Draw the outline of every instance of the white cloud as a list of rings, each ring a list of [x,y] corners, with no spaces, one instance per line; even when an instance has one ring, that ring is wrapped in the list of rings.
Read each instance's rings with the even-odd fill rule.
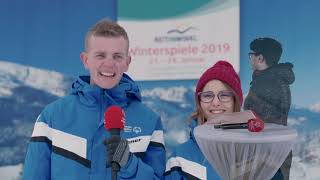
[[[57,96],[61,96],[65,95],[68,89],[67,85],[69,85],[67,81],[66,82],[66,77],[62,74],[54,71],[50,71],[36,68],[30,66],[26,66],[14,63],[3,61],[0,60],[0,83],[1,89],[0,95],[4,95],[8,96],[11,93],[7,90],[14,88],[23,84],[32,87],[36,89],[44,90],[48,92]]]
[[[5,166],[1,166],[0,169],[1,178],[2,180],[6,180],[19,179],[19,175],[22,170],[23,166],[22,164],[18,164],[20,165]]]
[[[175,129],[175,130],[168,131],[165,135],[165,140],[171,144],[180,144],[188,140],[189,135],[187,131],[185,130],[179,130]]]
[[[0,97],[6,97],[7,95],[7,97],[12,95],[13,94],[10,88],[6,87],[2,87],[1,85],[0,90]]]
[[[147,97],[159,97],[160,99],[172,102],[184,102],[184,95],[188,90],[188,89],[182,86],[178,86],[180,87],[162,88],[155,88],[151,90],[145,90],[141,92],[142,96]]]
[[[320,112],[320,103],[315,103],[317,104],[311,105],[309,109],[314,112]]]
[[[303,122],[307,120],[307,118],[305,117],[291,118],[289,116],[288,121],[288,125],[291,126],[299,125]]]

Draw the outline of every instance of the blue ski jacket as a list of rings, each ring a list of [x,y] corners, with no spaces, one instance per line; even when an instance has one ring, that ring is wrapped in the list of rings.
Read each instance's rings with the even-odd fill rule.
[[[117,86],[111,89],[103,89],[89,84],[90,77],[86,76],[80,76],[72,85],[72,93],[46,106],[37,119],[28,148],[24,165],[23,180],[52,179],[61,180],[65,179],[70,180],[106,180],[111,179],[111,168],[106,167],[107,158],[106,151],[103,141],[111,135],[104,129],[104,113],[107,108],[112,105],[118,105],[125,111],[126,117],[125,129],[121,133],[121,137],[126,138],[129,142],[129,147],[131,154],[127,164],[121,168],[117,175],[119,179],[163,179],[165,167],[165,155],[163,131],[160,117],[141,103],[141,96],[138,87],[130,77],[124,74],[121,80]]]
[[[190,139],[186,142],[178,146],[173,152],[173,153],[166,163],[166,167],[165,178],[167,180],[216,180],[222,179],[220,177],[204,156],[196,142],[193,134],[193,130],[197,124],[195,120],[193,120],[191,126]]]

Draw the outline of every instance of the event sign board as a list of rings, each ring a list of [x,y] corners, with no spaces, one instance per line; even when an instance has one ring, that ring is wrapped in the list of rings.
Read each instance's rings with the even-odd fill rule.
[[[134,80],[166,80],[189,79],[198,79],[203,71],[219,60],[226,60],[232,63],[237,72],[239,72],[240,61],[239,56],[239,4],[226,1],[222,4],[210,3],[179,16],[169,17],[154,19],[124,19],[118,16],[118,22],[127,30],[130,41],[130,45],[129,52],[132,58],[131,64],[128,73]]]

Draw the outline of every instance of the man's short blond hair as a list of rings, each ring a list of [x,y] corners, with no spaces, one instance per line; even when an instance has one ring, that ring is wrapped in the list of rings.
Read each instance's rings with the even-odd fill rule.
[[[88,43],[89,39],[91,36],[104,37],[123,37],[128,43],[128,47],[129,45],[129,39],[127,33],[123,27],[122,27],[118,24],[117,23],[105,18],[99,21],[93,26],[90,29],[87,33],[85,39],[85,48],[87,51],[88,47]]]

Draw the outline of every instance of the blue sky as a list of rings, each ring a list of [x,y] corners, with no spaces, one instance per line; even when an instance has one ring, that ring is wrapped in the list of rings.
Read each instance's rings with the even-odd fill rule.
[[[68,75],[76,76],[85,72],[79,57],[79,55],[83,49],[84,39],[85,34],[90,26],[102,18],[107,17],[111,19],[115,19],[117,10],[115,0],[96,0],[92,1],[82,0],[27,0],[0,0],[0,60],[6,60],[16,62],[41,68],[50,69],[64,73]]]
[[[296,80],[291,87],[292,91],[292,101],[294,105],[301,106],[308,106],[316,103],[320,103],[320,85],[318,77],[320,74],[320,49],[319,45],[320,35],[320,22],[318,19],[320,16],[319,6],[320,8],[320,1],[314,0],[303,1],[301,0],[258,0],[252,1],[246,0],[241,2],[241,30],[240,34],[241,40],[241,70],[240,75],[243,83],[243,87],[246,91],[248,89],[252,71],[248,65],[248,59],[247,52],[249,52],[249,44],[253,38],[269,36],[277,39],[282,43],[284,50],[281,62],[290,62],[294,64],[294,68]]]
[[[103,17],[108,17],[112,19],[116,19],[116,3],[112,0],[95,0],[95,3],[84,0],[73,1],[55,0],[57,1],[43,0],[28,1],[10,0],[2,0],[0,3],[0,60],[4,60],[11,61],[46,69],[51,69],[72,76],[76,76],[85,72],[79,59],[79,55],[83,48],[84,35],[88,27]],[[320,103],[320,84],[317,77],[320,73],[320,50],[319,46],[320,34],[320,24],[318,20],[320,13],[318,9],[320,6],[320,1],[314,0],[303,1],[299,0],[241,0],[240,35],[241,41],[240,48],[241,66],[240,75],[242,80],[244,92],[248,91],[250,81],[252,72],[250,68],[247,54],[249,50],[249,44],[251,40],[257,37],[264,37],[268,36],[278,39],[283,45],[284,51],[281,62],[290,62],[294,64],[294,69],[296,76],[296,80],[292,86],[292,98],[293,104],[306,107],[316,103]],[[124,0],[121,4],[125,4]]]

